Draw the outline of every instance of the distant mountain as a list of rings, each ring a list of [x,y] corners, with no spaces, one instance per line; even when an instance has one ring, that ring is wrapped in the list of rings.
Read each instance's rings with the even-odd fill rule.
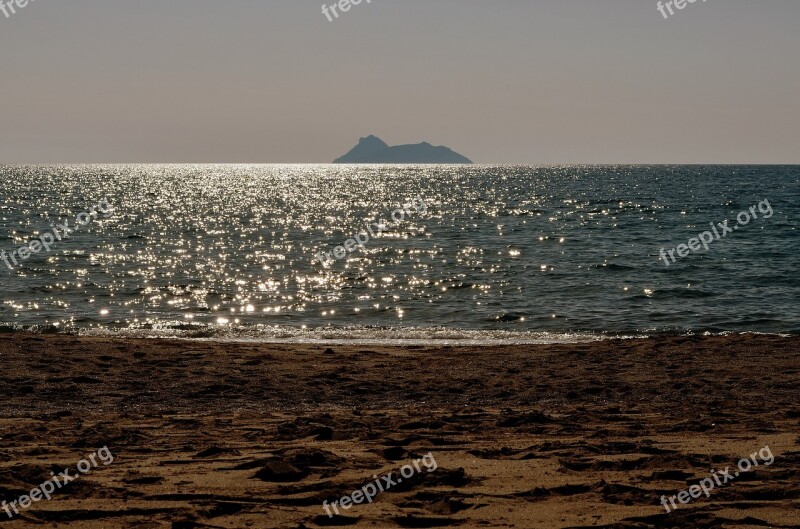
[[[343,164],[472,164],[472,161],[446,147],[440,146],[434,146],[426,142],[410,145],[390,146],[375,136],[371,135],[365,138],[361,138],[358,144],[346,154],[336,159],[334,163]]]
[[[358,144],[347,153],[334,161],[334,163],[365,163],[360,160],[365,160],[390,147],[385,142],[373,135],[371,135],[365,138],[361,138]]]

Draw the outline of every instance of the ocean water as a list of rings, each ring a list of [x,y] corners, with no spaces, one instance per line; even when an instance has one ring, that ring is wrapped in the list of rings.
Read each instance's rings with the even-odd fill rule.
[[[800,280],[797,273],[800,250],[800,166],[545,166],[115,165],[86,166],[0,166],[0,248],[7,255],[67,219],[73,228],[76,216],[106,198],[113,209],[26,260],[0,262],[0,330],[284,341],[399,341],[537,342],[665,333],[800,333]],[[668,266],[660,255],[728,219],[732,227],[738,214],[755,205],[758,218]],[[388,228],[342,259],[324,264],[314,258],[319,251],[330,252],[381,219]],[[391,213],[414,200],[424,200],[425,208],[404,212],[402,221],[391,220]],[[759,212],[769,202],[770,215]]]

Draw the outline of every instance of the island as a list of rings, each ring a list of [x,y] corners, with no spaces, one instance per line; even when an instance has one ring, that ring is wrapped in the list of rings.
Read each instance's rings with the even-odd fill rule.
[[[434,146],[426,142],[406,145],[390,146],[375,135],[371,135],[360,139],[358,144],[346,154],[336,159],[333,163],[338,164],[472,164],[472,161],[444,146]]]

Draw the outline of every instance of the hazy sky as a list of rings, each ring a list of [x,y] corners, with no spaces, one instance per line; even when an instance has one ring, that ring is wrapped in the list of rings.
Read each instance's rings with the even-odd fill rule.
[[[800,0],[711,0],[691,4],[666,21],[656,9],[656,0],[374,0],[360,4],[330,23],[321,12],[322,0],[36,0],[9,18],[0,13],[0,163],[55,162],[328,162],[352,148],[360,136],[375,134],[391,144],[424,141],[446,145],[480,163],[800,163]]]

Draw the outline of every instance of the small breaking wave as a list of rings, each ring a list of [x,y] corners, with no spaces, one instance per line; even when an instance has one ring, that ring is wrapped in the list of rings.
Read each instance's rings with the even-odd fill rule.
[[[191,324],[183,322],[163,322],[144,325],[137,328],[95,328],[78,330],[77,334],[83,336],[108,336],[134,338],[173,338],[241,342],[274,343],[311,343],[393,345],[504,345],[582,343],[622,337],[592,333],[570,333],[456,329],[439,327],[426,328],[412,327],[380,327],[358,326],[310,328],[260,325],[243,326]]]

